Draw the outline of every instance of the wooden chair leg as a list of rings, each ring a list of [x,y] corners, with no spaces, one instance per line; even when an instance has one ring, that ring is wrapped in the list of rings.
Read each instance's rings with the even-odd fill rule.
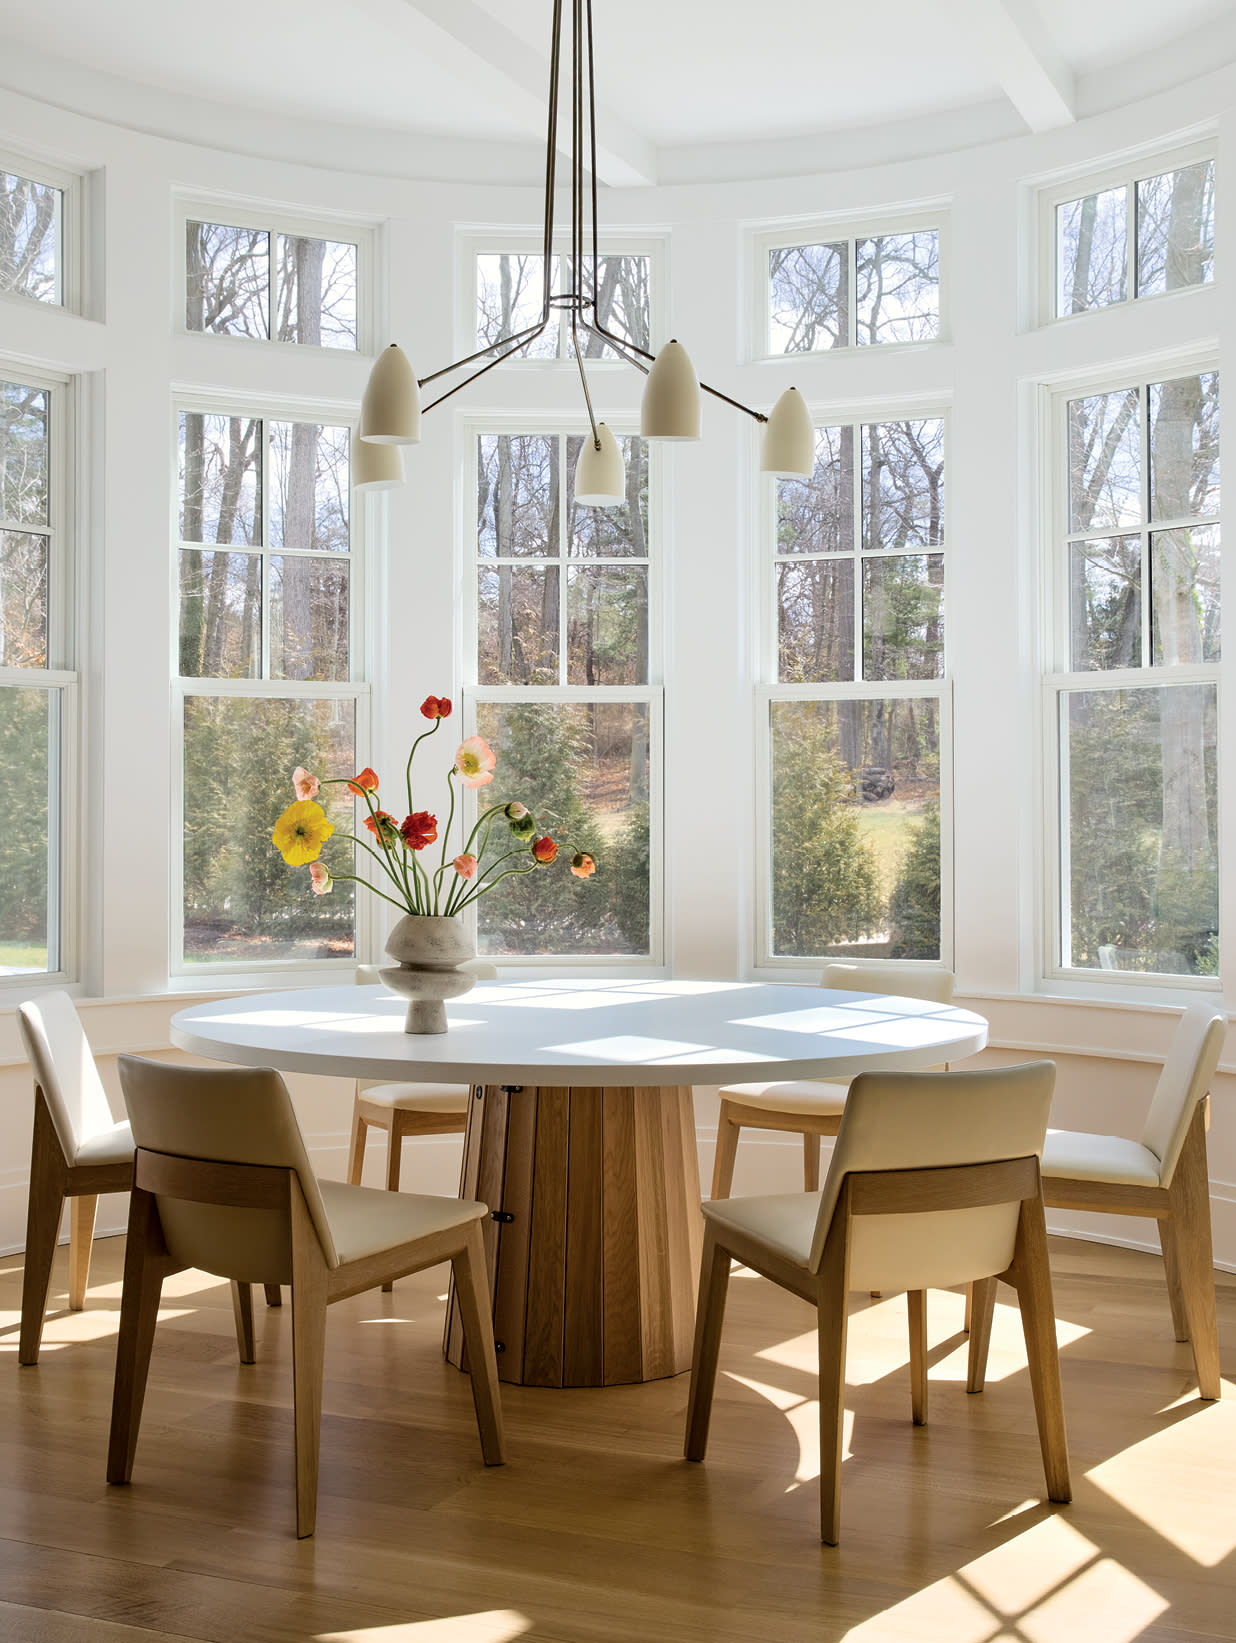
[[[325,1265],[308,1210],[297,1183],[292,1184],[292,1312],[296,1514],[298,1539],[313,1535],[316,1521],[327,1294]]]
[[[231,1287],[238,1351],[240,1363],[248,1365],[255,1362],[254,1332],[251,1288],[250,1284],[233,1281]]]
[[[80,1195],[70,1199],[69,1292],[69,1305],[71,1310],[83,1310],[88,1283],[98,1195]]]
[[[475,1409],[483,1456],[486,1466],[503,1464],[503,1425],[492,1324],[492,1304],[489,1292],[483,1241],[479,1223],[473,1223],[469,1231],[467,1245],[452,1261],[456,1297],[462,1322]]]
[[[820,1178],[820,1138],[819,1134],[803,1133],[804,1151],[804,1190],[808,1192],[818,1191]]]
[[[826,1245],[818,1279],[817,1306],[820,1448],[820,1522],[822,1543],[837,1545],[840,1525],[840,1495],[844,1425],[845,1368],[848,1322],[847,1304],[848,1270],[845,1215],[837,1213]]]
[[[126,1485],[131,1479],[163,1279],[175,1267],[166,1254],[154,1196],[135,1187],[131,1193],[107,1464],[107,1482]]]
[[[36,1092],[22,1293],[18,1362],[22,1365],[37,1364],[55,1254],[63,1210],[65,1175],[63,1155],[41,1092]]]
[[[711,1191],[711,1198],[729,1198],[731,1192],[739,1135],[741,1126],[731,1117],[729,1104],[723,1100],[720,1107]]]
[[[910,1369],[913,1424],[920,1426],[927,1424],[928,1377],[927,1372],[927,1324],[926,1291],[916,1290],[907,1293],[909,1330]]]
[[[1019,1299],[1034,1405],[1049,1499],[1062,1504],[1072,1500],[1049,1264],[1042,1198],[1022,1200],[1013,1269]]]
[[[1177,1230],[1173,1218],[1163,1218],[1156,1222],[1159,1235],[1175,1340],[1182,1343],[1189,1340],[1189,1327],[1180,1271],[1176,1237]]]
[[[281,1288],[276,1284],[265,1284],[264,1291],[266,1305],[271,1308],[280,1307],[282,1303]]]
[[[965,1289],[963,1325],[963,1332],[968,1335],[971,1331],[973,1315],[974,1295],[973,1282],[966,1284]]]
[[[967,1393],[981,1393],[984,1389],[986,1371],[998,1280],[993,1277],[974,1281],[968,1288],[968,1298],[971,1308],[968,1354]]]
[[[1175,1255],[1180,1287],[1201,1398],[1209,1400],[1219,1399],[1221,1392],[1209,1194],[1203,1111],[1201,1105],[1189,1129],[1168,1194],[1175,1225]]]
[[[354,1102],[354,1108],[349,1151],[347,1179],[350,1185],[361,1185],[366,1145],[368,1123],[359,1111],[359,1100]]]
[[[684,1447],[687,1460],[702,1461],[705,1457],[731,1263],[730,1253],[719,1244],[712,1227],[706,1224],[702,1256]]]

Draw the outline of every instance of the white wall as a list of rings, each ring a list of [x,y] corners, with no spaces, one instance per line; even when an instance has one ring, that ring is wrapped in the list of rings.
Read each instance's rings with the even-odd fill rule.
[[[1064,130],[921,161],[776,182],[688,186],[604,195],[604,223],[617,231],[656,230],[668,234],[669,311],[660,330],[687,340],[700,372],[718,387],[764,407],[793,380],[820,412],[863,413],[928,395],[950,401],[949,634],[956,728],[956,967],[962,1000],[992,1017],[994,1043],[1018,1054],[1061,1053],[1061,1122],[1135,1132],[1181,996],[1038,982],[1042,872],[1038,525],[1034,481],[1034,383],[1214,343],[1224,364],[1231,351],[1233,283],[1222,275],[1211,288],[1035,331],[1024,324],[1033,250],[1030,185],[1152,143],[1169,147],[1203,123],[1218,131],[1221,233],[1236,144],[1236,72],[1226,69],[1186,88]],[[150,138],[0,92],[0,146],[88,173],[93,266],[104,270],[85,318],[0,299],[0,365],[50,365],[77,377],[82,491],[82,649],[88,785],[79,840],[85,890],[81,985],[88,1031],[105,1058],[124,1048],[163,1052],[176,997],[167,976],[169,834],[162,799],[170,780],[169,422],[173,388],[220,389],[358,405],[368,362],[336,352],[288,351],[175,333],[173,202],[181,191],[312,213],[345,213],[379,228],[384,291],[376,335],[400,339],[422,372],[458,353],[456,234],[479,223],[534,227],[541,204],[535,191],[397,181],[260,161]],[[669,961],[680,975],[751,975],[753,687],[760,677],[754,439],[746,419],[709,404],[703,441],[666,454],[667,548],[665,567]],[[744,363],[749,231],[780,221],[942,201],[952,222],[951,341],[922,350],[861,351],[790,362]],[[578,387],[568,374],[501,369],[427,420],[425,442],[409,455],[410,484],[390,496],[374,566],[375,765],[408,745],[404,704],[467,682],[458,633],[464,416],[535,410],[579,416]],[[22,1244],[30,1090],[6,994],[0,996],[0,1249]],[[1227,1072],[1218,1080],[1210,1144],[1218,1254],[1236,1267],[1236,1124]],[[330,1081],[297,1081],[297,1104],[324,1174],[341,1168],[349,1091]],[[745,1145],[738,1184],[792,1185],[798,1165],[793,1144],[769,1138]],[[1221,687],[1225,812],[1236,796],[1234,669]],[[451,1143],[430,1143],[408,1184],[452,1184],[457,1162]],[[604,373],[605,410],[636,412],[641,378]],[[1229,862],[1223,895],[1223,928],[1236,929],[1236,882]],[[1227,957],[1226,992],[1236,995],[1236,958]],[[712,1108],[700,1097],[705,1151]],[[1143,1241],[1144,1222],[1119,1230]]]

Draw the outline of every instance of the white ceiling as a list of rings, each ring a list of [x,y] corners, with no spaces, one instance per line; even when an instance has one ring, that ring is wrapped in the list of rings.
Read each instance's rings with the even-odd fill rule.
[[[759,0],[594,0],[602,176],[618,186],[684,174],[685,155],[699,175],[760,174],[760,148],[783,169],[784,139],[895,129],[914,153],[916,120],[972,118],[973,136],[1055,126],[1146,89],[1213,68],[1236,54],[1235,0]],[[0,84],[142,129],[245,151],[340,155],[339,163],[426,175],[534,173],[543,128],[551,0],[210,0],[206,5],[160,0],[0,0]]]

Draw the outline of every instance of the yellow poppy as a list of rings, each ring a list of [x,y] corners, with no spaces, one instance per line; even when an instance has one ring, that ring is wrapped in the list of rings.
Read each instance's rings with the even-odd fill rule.
[[[289,866],[303,865],[317,860],[326,841],[334,832],[334,827],[319,804],[308,800],[294,802],[282,814],[275,825],[272,836],[274,843]]]

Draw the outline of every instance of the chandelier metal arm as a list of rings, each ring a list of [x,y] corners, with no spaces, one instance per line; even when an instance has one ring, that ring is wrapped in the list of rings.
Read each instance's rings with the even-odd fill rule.
[[[525,345],[525,340],[532,340],[543,331],[548,322],[544,321],[534,329],[529,337],[524,333],[517,333],[511,346],[423,407],[422,414],[442,403],[517,352]],[[458,361],[427,378],[418,379],[421,384],[434,380],[485,354],[489,350],[482,350],[480,354],[474,354],[467,360]]]

